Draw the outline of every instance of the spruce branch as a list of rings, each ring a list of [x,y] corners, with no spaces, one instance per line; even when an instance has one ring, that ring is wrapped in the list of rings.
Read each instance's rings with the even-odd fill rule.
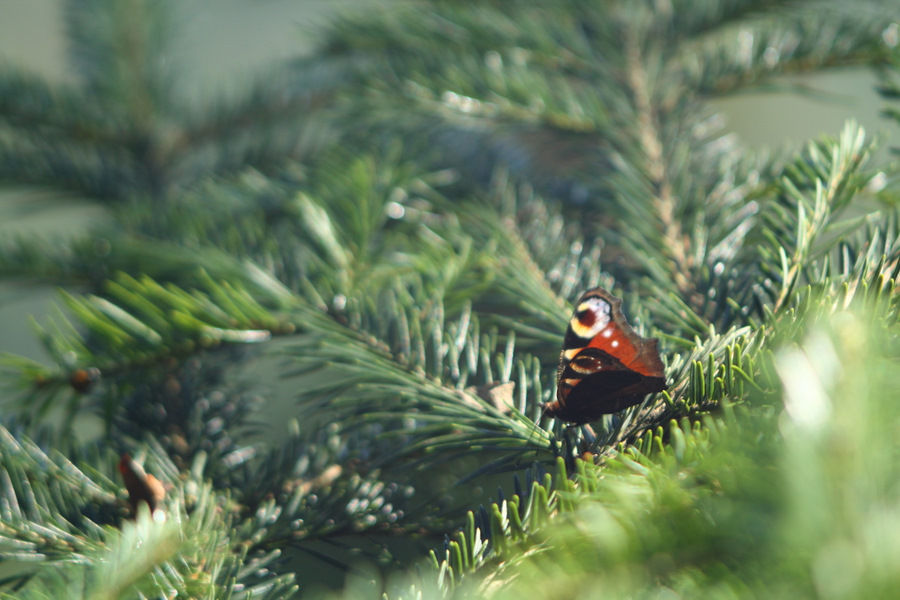
[[[216,282],[202,271],[197,274],[197,283],[205,289],[184,290],[172,285],[163,286],[146,276],[138,280],[123,273],[106,283],[105,297],[94,295],[76,296],[63,292],[63,299],[70,313],[80,321],[81,329],[76,328],[63,313],[46,328],[38,328],[38,334],[56,367],[42,369],[33,362],[13,356],[5,358],[6,367],[18,370],[18,382],[10,382],[23,392],[19,404],[40,416],[67,394],[67,408],[70,418],[81,406],[80,389],[73,378],[82,370],[97,370],[112,381],[130,371],[164,364],[167,360],[182,359],[200,350],[231,344],[252,344],[268,341],[274,332],[286,333],[295,330],[290,322],[264,307],[244,289],[225,282]],[[282,303],[287,292],[269,280],[270,289]],[[119,403],[118,394],[109,394],[106,401]],[[107,419],[116,412],[113,405],[105,408]]]
[[[429,311],[418,310],[407,295],[393,291],[359,304],[351,300],[341,320],[351,326],[328,325],[328,330],[314,322],[307,322],[307,337],[287,352],[297,366],[294,375],[314,376],[300,393],[299,402],[359,427],[384,429],[380,437],[398,438],[397,450],[384,460],[396,460],[400,456],[415,456],[426,464],[471,451],[474,445],[496,458],[486,461],[490,465],[507,453],[532,449],[537,452],[551,452],[554,440],[522,412],[534,412],[542,400],[537,361],[515,358],[511,339],[502,355],[494,332],[480,333],[476,318],[465,315],[458,322],[444,322],[439,302]],[[513,380],[516,394],[497,406],[466,389],[473,384],[490,385]],[[370,331],[354,329],[353,323],[377,322],[382,326],[377,336]]]
[[[866,2],[853,8],[841,2],[815,0],[796,3],[771,2],[744,4],[744,10],[734,13],[733,18],[717,19],[715,15],[703,35],[686,36],[670,60],[685,87],[699,94],[727,94],[750,85],[784,88],[791,85],[766,82],[772,75],[847,64],[874,63],[882,59],[887,49],[881,40],[881,34],[891,25],[884,17],[890,13],[890,3],[880,0]],[[674,12],[666,16],[679,23],[693,19],[695,11],[704,16],[711,14],[700,10]],[[710,3],[709,8],[724,5],[728,3]],[[687,19],[683,15],[687,12],[693,13]],[[685,31],[673,27],[672,32]]]
[[[179,471],[157,443],[139,455],[168,488],[163,506],[164,524],[139,506],[135,521],[121,521],[120,530],[110,527],[124,516],[124,493],[119,482],[110,477],[118,457],[93,445],[71,449],[78,457],[74,463],[57,452],[46,453],[30,440],[0,427],[0,508],[4,516],[0,532],[0,555],[14,570],[6,572],[4,584],[18,582],[17,597],[38,597],[49,593],[55,597],[118,598],[136,588],[153,597],[160,589],[181,594],[232,594],[236,597],[288,598],[296,588],[292,575],[278,572],[285,541],[295,544],[345,528],[357,532],[402,520],[404,499],[409,495],[402,486],[386,485],[370,477],[351,476],[341,483],[332,466],[315,478],[304,480],[308,475],[302,468],[278,470],[275,479],[290,485],[279,492],[279,504],[272,500],[255,503],[256,509],[241,516],[241,508],[224,489],[216,491],[202,479],[206,468],[201,454],[188,471]],[[313,446],[302,452],[295,444],[291,453],[295,465],[316,463],[326,456]],[[311,505],[320,510],[316,498],[332,512],[331,519],[308,519]],[[260,490],[237,487],[234,491],[247,497]],[[291,531],[290,539],[277,542],[276,531]],[[83,590],[84,596],[69,596],[73,589]]]
[[[138,130],[147,128],[151,118],[165,112],[164,104],[172,84],[170,77],[166,49],[166,38],[173,33],[172,22],[165,5],[151,6],[142,0],[129,0],[125,3],[102,0],[68,0],[64,5],[70,58],[86,89],[111,105],[120,105],[137,118],[136,125]]]
[[[646,58],[642,56],[639,42],[634,31],[629,28],[624,32],[625,56],[629,87],[634,100],[637,130],[637,139],[646,161],[644,167],[653,190],[652,206],[660,223],[663,247],[667,249],[672,266],[669,270],[673,274],[675,288],[681,295],[689,297],[692,291],[686,275],[692,268],[689,259],[691,252],[680,222],[676,220],[676,200],[663,155],[663,146],[659,131],[660,127],[659,117],[651,101],[648,76],[644,68]]]
[[[65,4],[71,57],[80,80],[77,86],[50,86],[37,78],[14,71],[0,74],[0,90],[8,91],[0,105],[0,178],[7,181],[36,183],[81,191],[101,199],[122,200],[140,193],[161,201],[209,175],[244,169],[248,164],[272,165],[289,157],[302,158],[331,141],[333,133],[326,118],[312,119],[310,114],[328,106],[350,73],[336,68],[326,77],[319,66],[297,63],[259,76],[245,96],[191,102],[176,85],[167,41],[174,34],[169,3],[132,0],[122,4],[105,0],[70,0]]]
[[[101,227],[89,235],[73,239],[47,240],[37,237],[15,236],[0,242],[0,277],[8,281],[32,283],[58,282],[80,291],[86,287],[97,294],[102,294],[105,283],[117,274],[131,270],[131,265],[141,264],[141,273],[156,281],[181,287],[191,287],[197,279],[198,265],[215,281],[236,282],[254,296],[273,306],[283,303],[287,293],[285,287],[268,272],[231,249],[197,243],[196,239],[180,239],[168,240],[162,237],[152,239],[144,235],[131,235]],[[176,211],[172,219],[184,213]],[[130,222],[127,218],[122,218],[123,225]]]
[[[353,55],[355,48],[384,47],[386,67],[377,72],[394,84],[372,102],[374,119],[391,119],[390,103],[421,100],[417,114],[431,115],[444,125],[431,126],[435,140],[449,141],[473,162],[469,148],[501,146],[508,132],[518,128],[516,150],[489,158],[493,165],[506,163],[516,176],[539,182],[541,169],[551,165],[554,181],[600,208],[612,199],[623,219],[600,223],[603,235],[625,251],[628,271],[651,277],[654,288],[680,293],[696,313],[718,320],[726,329],[737,316],[722,302],[709,300],[709,294],[730,291],[722,256],[732,254],[753,225],[756,205],[747,200],[760,165],[742,164],[736,144],[713,132],[700,104],[694,70],[707,76],[714,72],[714,55],[725,53],[735,72],[751,73],[759,67],[755,60],[739,61],[741,48],[721,48],[726,42],[734,45],[734,29],[746,32],[748,40],[768,40],[759,46],[759,61],[769,61],[769,73],[801,64],[807,68],[839,60],[863,60],[880,51],[872,41],[889,24],[874,2],[873,9],[848,12],[829,2],[803,2],[791,12],[793,36],[768,36],[767,29],[784,8],[777,4],[710,3],[686,16],[674,11],[649,11],[641,7],[616,6],[608,19],[578,4],[557,3],[544,10],[577,15],[576,19],[556,21],[516,3],[499,16],[493,6],[470,12],[465,7],[441,5],[431,11],[401,10],[373,24],[344,19],[334,29],[325,48],[339,55]],[[522,141],[530,134],[538,139],[565,119],[549,118],[551,113],[592,123],[586,138],[593,138],[594,150],[578,154],[592,158],[585,166],[570,156],[560,166],[547,148],[572,148],[577,142],[545,144],[534,150]],[[532,106],[531,112],[549,117],[544,121],[503,112],[503,106]],[[822,43],[818,31],[847,31],[840,46]],[[722,40],[698,66],[694,57],[705,40]],[[523,76],[552,81],[551,90],[536,86],[516,86]],[[713,199],[721,203],[707,207],[710,189],[736,188],[733,193]],[[464,69],[447,65],[446,52],[452,52]],[[584,98],[590,95],[604,100],[605,108]],[[568,94],[569,101],[555,104],[555,99]],[[733,293],[747,294],[745,284]],[[685,51],[671,52],[672,43]],[[717,223],[732,222],[728,230]]]
[[[900,29],[895,25],[885,29],[883,33],[883,39],[886,45],[890,48],[885,59],[885,64],[879,65],[879,74],[880,82],[878,88],[880,94],[891,103],[882,110],[882,114],[890,118],[896,122],[900,122],[900,111],[895,104],[900,97]],[[896,154],[899,150],[895,147],[891,150]]]
[[[482,321],[511,329],[520,334],[517,343],[520,348],[542,348],[548,342],[558,345],[563,321],[571,309],[565,300],[599,284],[601,278],[599,260],[601,252],[600,244],[583,242],[576,227],[568,226],[560,210],[525,186],[517,187],[499,173],[487,198],[461,198],[454,196],[447,200],[461,208],[460,223],[465,235],[470,236],[475,246],[487,247],[481,268],[487,272],[481,277],[489,282],[478,295],[474,307]],[[460,235],[448,229],[439,229],[446,236]],[[608,277],[603,282],[612,288]]]
[[[109,114],[105,122],[101,119],[102,112],[96,104],[87,101],[85,94],[75,86],[51,85],[33,74],[5,65],[0,74],[0,114],[6,127],[17,133],[26,133],[29,129],[39,131],[43,136],[56,137],[71,131],[75,139],[87,142],[99,133],[101,139],[111,139],[114,133],[123,124]],[[98,129],[101,122],[105,123],[106,129]]]
[[[863,130],[853,123],[847,123],[839,140],[810,145],[807,155],[787,168],[782,187],[778,191],[778,204],[772,205],[761,233],[766,243],[759,247],[762,267],[779,285],[778,289],[766,290],[760,285],[756,294],[771,294],[771,309],[777,312],[785,306],[797,285],[814,280],[806,278],[804,271],[829,252],[840,240],[848,235],[848,229],[862,226],[865,222],[857,219],[850,221],[850,225],[835,220],[860,194],[875,174],[863,170],[869,151]]]
[[[248,546],[253,550],[292,549],[305,552],[320,543],[338,545],[341,539],[354,536],[395,537],[408,533],[408,528],[413,527],[422,532],[437,526],[439,519],[436,515],[422,514],[429,511],[416,496],[416,490],[412,485],[386,479],[378,469],[372,469],[369,458],[380,449],[371,439],[343,430],[336,422],[320,428],[302,427],[295,418],[289,425],[289,437],[284,443],[270,447],[246,448],[239,456],[225,460],[231,472],[227,480],[220,478],[234,493],[243,510],[242,536],[246,536]],[[208,476],[215,475],[218,465],[211,460],[193,468]]]
[[[152,454],[154,471],[170,486],[164,510],[166,523],[151,518],[149,512],[139,507],[135,522],[124,521],[120,531],[110,526],[121,513],[117,506],[122,497],[117,484],[104,474],[113,472],[116,458],[108,453],[87,452],[95,464],[78,467],[59,455],[47,457],[29,441],[15,439],[4,428],[2,437],[5,480],[15,477],[16,484],[3,489],[4,520],[3,539],[5,559],[17,569],[6,582],[18,581],[17,597],[62,597],[115,598],[140,590],[150,596],[164,592],[183,594],[228,594],[243,590],[250,595],[269,592],[271,598],[286,598],[293,589],[291,575],[276,575],[263,569],[276,556],[250,555],[222,533],[231,527],[233,511],[225,497],[213,494],[210,485],[195,481],[178,482],[178,471],[159,454]],[[45,560],[33,568],[35,552],[39,552]],[[78,503],[72,507],[60,503],[61,498]],[[28,547],[30,554],[6,550]],[[72,596],[72,592],[80,589],[84,595]]]

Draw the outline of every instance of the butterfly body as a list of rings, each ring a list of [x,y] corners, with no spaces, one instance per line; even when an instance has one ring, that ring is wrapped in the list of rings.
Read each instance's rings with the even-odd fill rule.
[[[664,369],[658,350],[658,340],[640,337],[628,324],[621,310],[621,299],[614,297],[602,288],[595,288],[584,293],[578,301],[566,333],[557,374],[557,389],[556,400],[544,405],[544,413],[570,423],[582,424],[640,403],[646,395],[666,389]]]

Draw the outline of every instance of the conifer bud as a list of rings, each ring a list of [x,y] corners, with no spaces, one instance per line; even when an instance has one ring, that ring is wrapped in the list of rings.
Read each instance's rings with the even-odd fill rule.
[[[136,517],[138,504],[142,502],[146,503],[154,520],[161,521],[165,519],[164,513],[159,506],[165,495],[165,490],[161,482],[152,475],[146,473],[142,467],[132,459],[129,454],[125,453],[121,455],[118,467],[129,495],[129,502]]]

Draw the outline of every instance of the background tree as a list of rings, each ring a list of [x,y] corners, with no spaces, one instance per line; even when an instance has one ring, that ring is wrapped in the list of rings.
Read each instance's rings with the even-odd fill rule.
[[[0,178],[84,192],[107,203],[112,222],[70,242],[6,239],[0,251],[0,277],[58,282],[66,311],[38,331],[52,364],[6,356],[7,392],[0,438],[0,579],[8,597],[187,597],[284,598],[322,593],[324,568],[349,575],[346,597],[471,595],[571,597],[624,595],[890,597],[898,585],[896,403],[898,245],[895,165],[871,162],[872,143],[857,124],[780,156],[754,154],[717,128],[706,100],[786,72],[850,63],[880,66],[885,97],[897,97],[898,29],[894,3],[772,2],[425,2],[339,20],[322,32],[316,55],[266,73],[238,100],[187,101],[167,60],[167,3],[68,0],[70,52],[80,82],[63,87],[8,69],[0,73]],[[638,330],[660,337],[670,389],[588,429],[542,419],[540,404],[553,396],[556,359],[573,298],[598,283],[622,296]],[[130,510],[115,466],[126,451],[165,485],[164,524]],[[287,427],[265,409],[268,390],[245,376],[258,364],[274,364],[297,403]],[[87,440],[78,423],[88,414],[100,416],[104,431]]]

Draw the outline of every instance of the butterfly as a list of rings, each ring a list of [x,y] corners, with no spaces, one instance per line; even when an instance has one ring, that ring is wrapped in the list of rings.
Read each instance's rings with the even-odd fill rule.
[[[611,295],[603,288],[595,288],[584,293],[578,301],[564,338],[557,375],[557,387],[556,400],[543,405],[544,413],[569,423],[583,424],[640,403],[647,394],[665,390],[667,386],[657,339],[643,338],[630,327],[621,310],[622,300]]]

